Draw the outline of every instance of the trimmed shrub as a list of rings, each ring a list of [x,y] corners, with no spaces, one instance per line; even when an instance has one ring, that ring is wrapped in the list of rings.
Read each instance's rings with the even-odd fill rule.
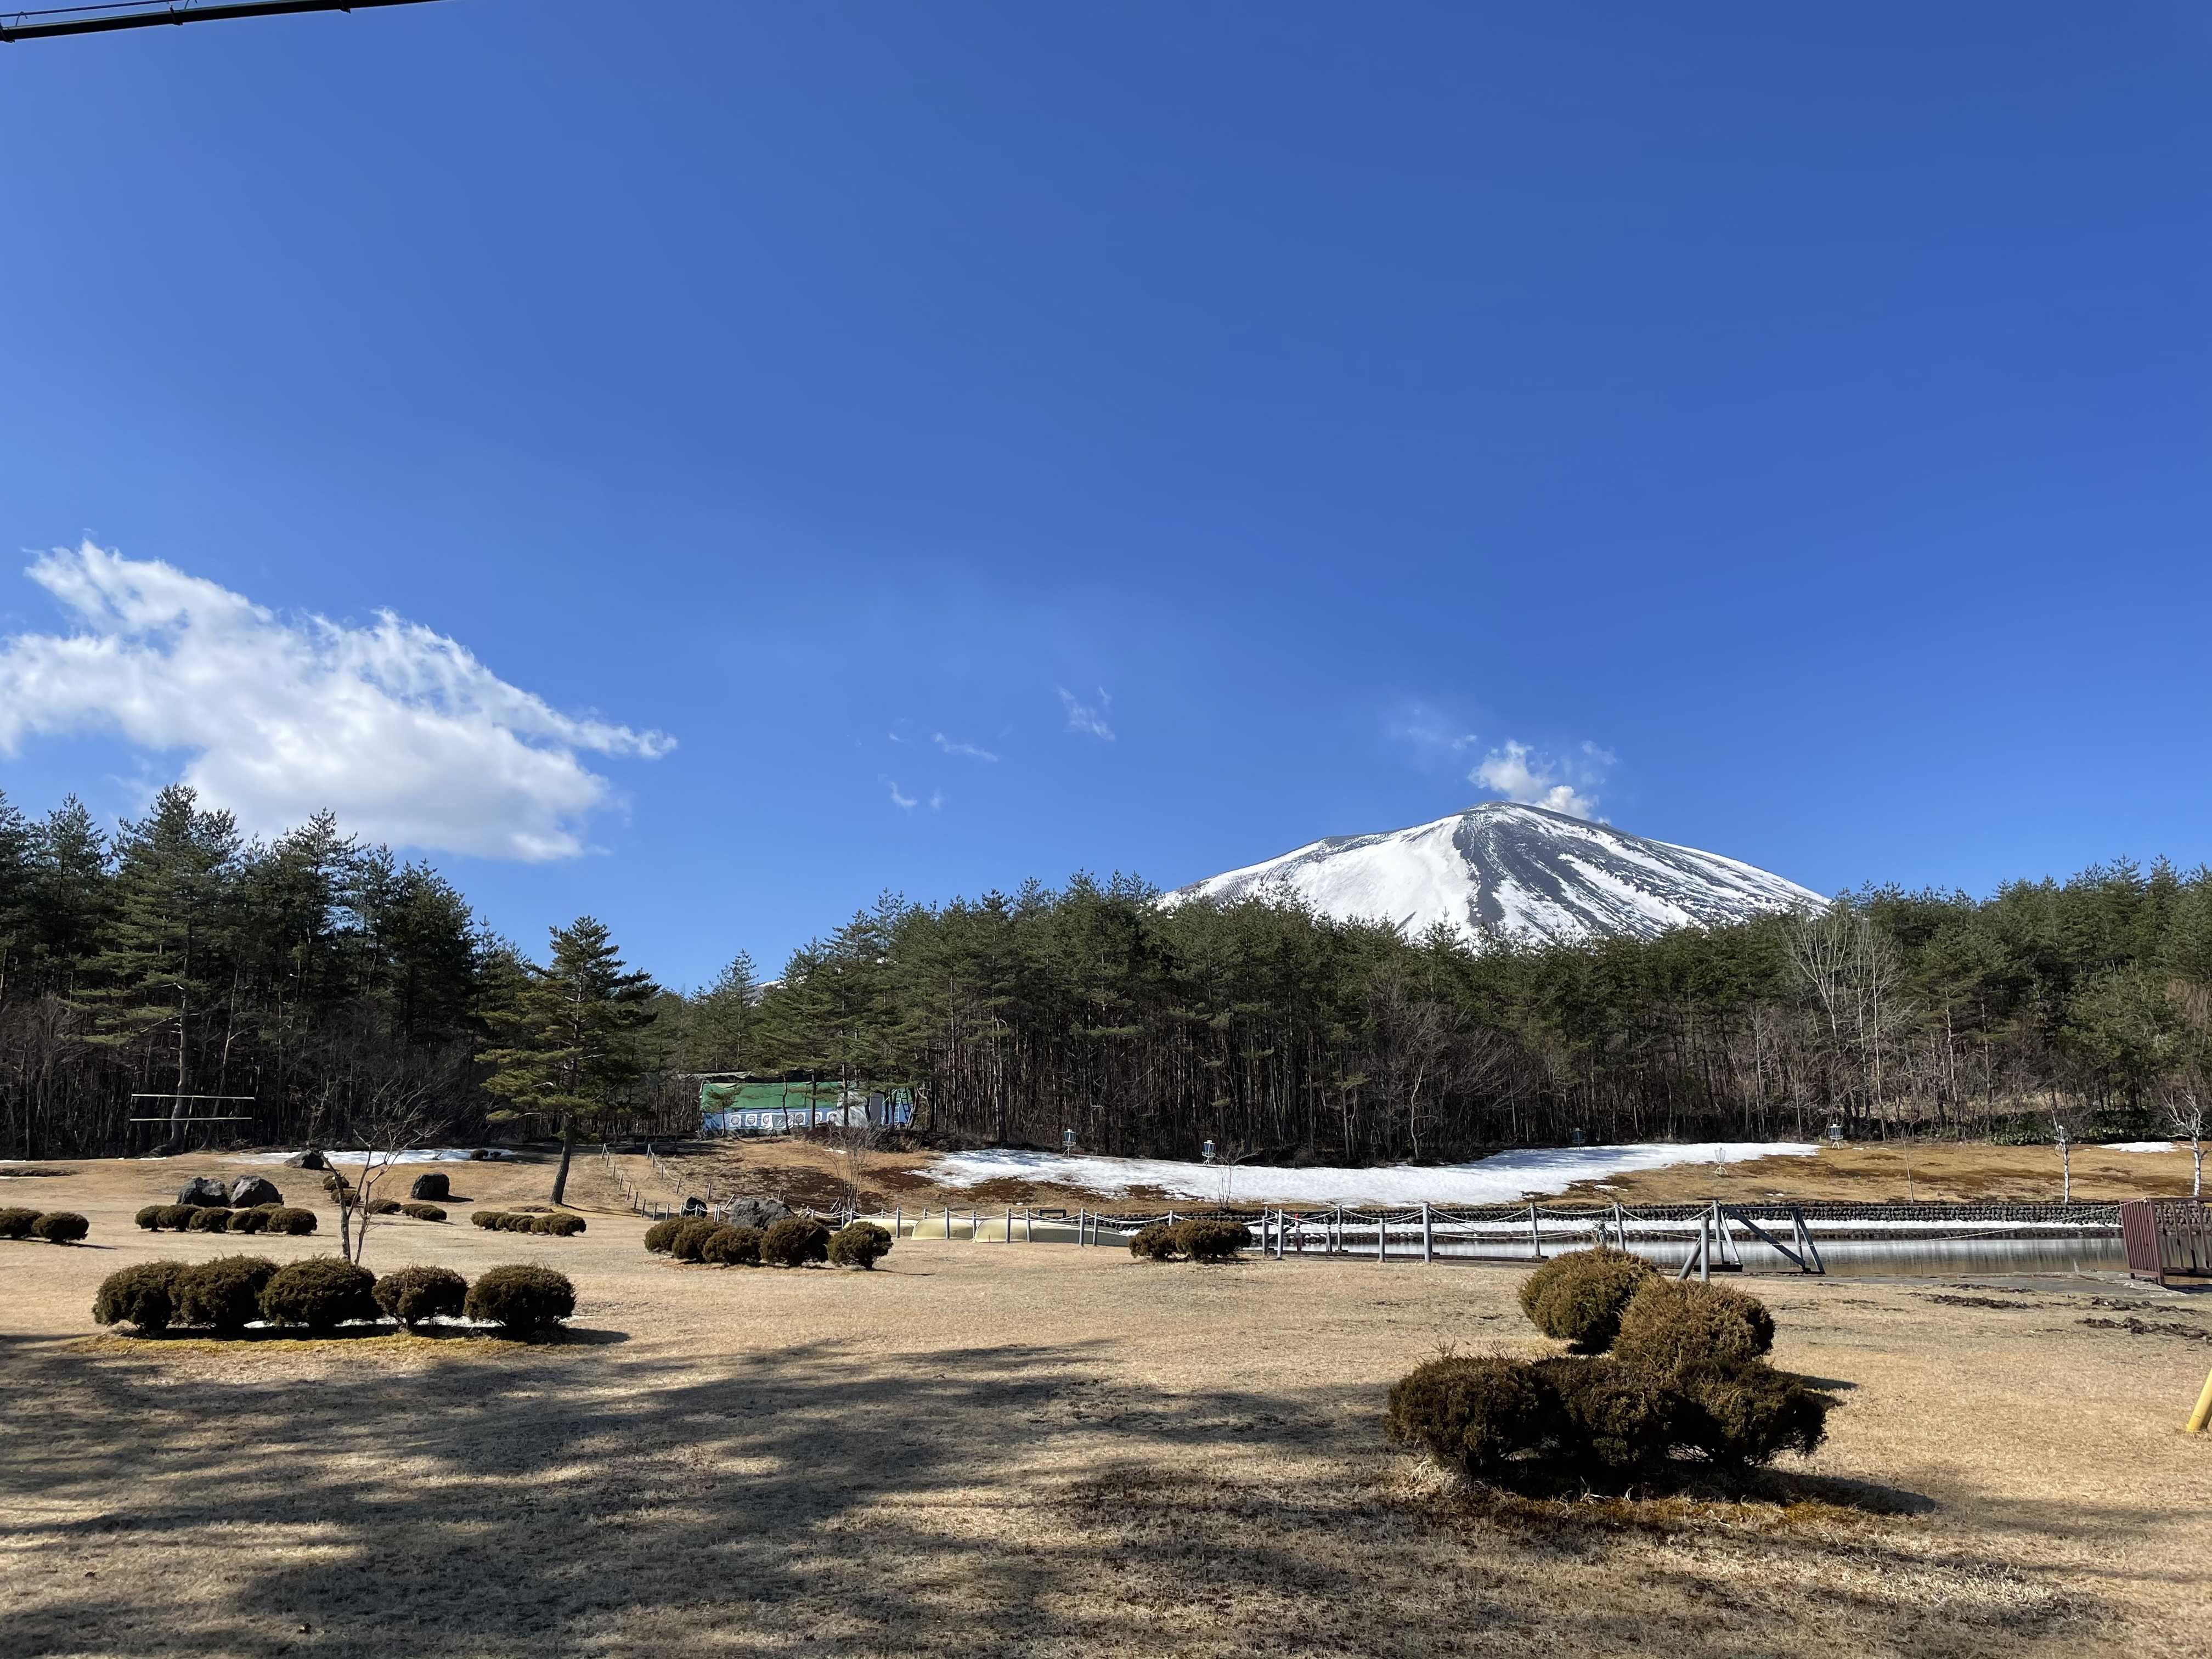
[[[279,1207],[269,1211],[264,1231],[273,1234],[290,1236],[308,1236],[317,1231],[318,1219],[313,1212],[303,1208]]]
[[[1174,1231],[1174,1247],[1194,1262],[1219,1263],[1236,1260],[1239,1250],[1252,1248],[1255,1241],[1249,1228],[1241,1222],[1220,1219],[1194,1218],[1178,1223]]]
[[[830,1232],[826,1224],[816,1217],[794,1215],[782,1218],[772,1224],[762,1237],[761,1255],[764,1263],[775,1267],[795,1267],[826,1261]]]
[[[1605,1247],[1563,1254],[1541,1265],[1524,1280],[1518,1293],[1522,1310],[1543,1334],[1567,1341],[1582,1352],[1596,1353],[1611,1346],[1619,1333],[1621,1315],[1636,1291],[1657,1275],[1650,1264],[1632,1254]]]
[[[876,1262],[892,1249],[894,1241],[890,1232],[876,1224],[856,1220],[832,1235],[826,1243],[827,1260],[835,1265],[872,1271]]]
[[[700,1244],[699,1260],[708,1264],[726,1266],[738,1265],[761,1266],[762,1234],[758,1230],[728,1224],[715,1226]]]
[[[1176,1230],[1164,1222],[1149,1224],[1140,1229],[1129,1239],[1129,1249],[1132,1255],[1141,1259],[1157,1261],[1173,1261],[1177,1254]]]
[[[261,1294],[279,1271],[278,1263],[263,1257],[234,1255],[187,1267],[179,1277],[176,1293],[178,1322],[229,1332],[240,1331],[262,1315]]]
[[[194,1206],[178,1205],[166,1205],[160,1207],[157,1227],[175,1231],[187,1230],[192,1217],[199,1211]]]
[[[584,1218],[568,1213],[556,1212],[534,1218],[531,1231],[537,1233],[565,1237],[582,1233],[587,1229]]]
[[[1763,1356],[1771,1346],[1775,1328],[1771,1313],[1758,1298],[1727,1286],[1692,1281],[1676,1282],[1654,1276],[1636,1291],[1622,1314],[1613,1353],[1624,1365],[1667,1377],[1693,1369],[1732,1367]]]
[[[490,1230],[497,1228],[504,1218],[501,1212],[480,1210],[472,1212],[471,1218],[474,1225],[482,1229]]]
[[[365,1206],[368,1214],[377,1216],[392,1215],[400,1213],[404,1208],[401,1201],[387,1198],[373,1200]]]
[[[130,1323],[143,1332],[158,1332],[167,1328],[175,1316],[175,1282],[185,1264],[173,1261],[158,1261],[125,1267],[106,1276],[99,1288],[92,1308],[95,1322],[105,1327],[120,1322]]]
[[[40,1218],[40,1212],[25,1208],[0,1208],[0,1239],[21,1239],[29,1237],[33,1226]]]
[[[383,1313],[411,1328],[434,1316],[457,1316],[462,1313],[468,1292],[468,1284],[459,1273],[441,1266],[410,1266],[378,1278],[371,1294]]]
[[[433,1204],[423,1202],[408,1202],[402,1206],[402,1212],[410,1218],[428,1222],[440,1223],[447,1220],[447,1215],[445,1210]]]
[[[56,1212],[40,1214],[31,1224],[29,1231],[31,1237],[52,1243],[71,1243],[82,1241],[88,1236],[89,1226],[87,1218],[76,1212]]]
[[[226,1209],[202,1207],[194,1209],[187,1225],[187,1231],[204,1232],[228,1231],[231,1224],[233,1212]]]
[[[464,1308],[468,1318],[495,1322],[517,1335],[527,1335],[550,1328],[572,1316],[575,1303],[574,1287],[565,1274],[531,1264],[496,1267],[478,1278],[467,1291]]]
[[[1837,1401],[1757,1359],[1730,1367],[1693,1370],[1677,1382],[1689,1408],[1686,1421],[1688,1439],[1718,1462],[1735,1464],[1765,1463],[1786,1449],[1809,1455],[1824,1440],[1826,1415]]]
[[[649,1226],[644,1237],[644,1247],[649,1253],[669,1254],[676,1233],[685,1223],[682,1218],[672,1218],[657,1221]]]
[[[157,1230],[161,1224],[160,1218],[165,1206],[159,1205],[150,1205],[137,1211],[134,1218],[135,1224],[143,1230]]]
[[[228,1231],[234,1233],[258,1233],[267,1230],[272,1215],[280,1206],[268,1206],[231,1211]]]
[[[1566,1462],[1618,1473],[1663,1462],[1674,1447],[1687,1437],[1692,1414],[1684,1398],[1664,1379],[1634,1371],[1607,1358],[1561,1358],[1537,1362],[1537,1367],[1559,1401],[1558,1454]]]
[[[706,1241],[720,1225],[711,1221],[692,1218],[681,1223],[672,1237],[670,1253],[676,1261],[696,1263],[703,1260],[702,1251]]]
[[[451,1199],[449,1177],[442,1172],[432,1171],[418,1176],[412,1184],[410,1195],[412,1200],[425,1201],[441,1201]]]
[[[1427,1362],[1401,1379],[1389,1392],[1385,1430],[1395,1441],[1425,1448],[1436,1457],[1476,1477],[1495,1474],[1516,1455],[1542,1449],[1557,1434],[1560,1408],[1557,1395],[1544,1373],[1529,1362],[1498,1358],[1446,1358]]]
[[[262,1316],[274,1323],[301,1325],[313,1330],[329,1330],[349,1320],[376,1320],[380,1313],[373,1297],[374,1276],[364,1268],[337,1258],[319,1257],[290,1264],[280,1269],[265,1285],[259,1297]]]
[[[533,1232],[538,1231],[538,1216],[530,1212],[517,1212],[501,1213],[497,1224],[500,1230],[519,1232]]]
[[[335,1194],[350,1190],[350,1184],[341,1173],[334,1171],[325,1176],[321,1184],[324,1191]]]

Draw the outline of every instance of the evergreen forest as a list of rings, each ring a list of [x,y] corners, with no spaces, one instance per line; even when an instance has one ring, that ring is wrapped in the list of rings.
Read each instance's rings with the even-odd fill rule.
[[[327,814],[271,841],[251,840],[181,786],[161,792],[143,817],[105,828],[74,799],[37,818],[0,802],[0,1158],[96,1157],[184,1144],[350,1145],[386,1135],[680,1134],[696,1129],[697,1073],[737,1073],[913,1088],[918,1133],[939,1143],[1060,1146],[1064,1131],[1096,1152],[1191,1158],[1208,1139],[1231,1156],[1328,1162],[1457,1159],[1511,1146],[1644,1139],[1934,1134],[2018,1139],[2161,1137],[2202,1127],[2212,1077],[2212,872],[2114,862],[2059,879],[2017,880],[1989,896],[1868,887],[1812,914],[1570,948],[1473,947],[1441,930],[1421,939],[1264,902],[1160,904],[1158,889],[1124,875],[923,906],[890,895],[799,951],[764,985],[742,951],[712,985],[677,992],[624,965],[609,931],[588,916],[552,929],[539,957],[489,931],[437,871],[349,838]]]

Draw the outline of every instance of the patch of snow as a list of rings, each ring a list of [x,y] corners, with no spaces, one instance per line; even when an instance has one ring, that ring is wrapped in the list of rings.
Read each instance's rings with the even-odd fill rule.
[[[2099,1150],[2126,1152],[2153,1153],[2175,1151],[2176,1143],[2169,1140],[2156,1141],[2141,1141],[2100,1144]]]
[[[419,1148],[399,1152],[388,1160],[398,1164],[446,1162],[514,1162],[514,1154],[501,1149],[460,1148]],[[280,1165],[296,1153],[278,1152],[234,1155],[229,1161],[254,1164]],[[369,1155],[358,1150],[324,1150],[325,1158],[334,1164],[342,1161],[365,1164]]]
[[[1467,1164],[1427,1167],[1294,1169],[1246,1164],[1229,1168],[1175,1160],[1133,1159],[994,1149],[941,1155],[923,1173],[941,1186],[957,1188],[1009,1178],[1123,1195],[1138,1188],[1156,1189],[1175,1197],[1219,1200],[1226,1187],[1231,1201],[1282,1200],[1289,1202],[1398,1205],[1502,1203],[1558,1193],[1580,1182],[1684,1164],[1816,1154],[1814,1143],[1695,1143],[1524,1149]]]

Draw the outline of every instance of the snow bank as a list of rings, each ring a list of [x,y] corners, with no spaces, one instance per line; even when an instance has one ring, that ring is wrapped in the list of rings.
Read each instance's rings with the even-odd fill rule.
[[[1212,1200],[1388,1205],[1502,1203],[1560,1192],[1578,1182],[1685,1164],[1736,1163],[1765,1157],[1814,1155],[1817,1145],[1784,1142],[1656,1144],[1518,1150],[1469,1164],[1428,1167],[1291,1169],[1246,1164],[1230,1169],[1185,1162],[994,1150],[941,1155],[924,1173],[941,1186],[960,1188],[1005,1178],[1067,1186],[1121,1196],[1136,1188],[1155,1188],[1171,1196]]]
[[[2175,1151],[2175,1143],[2169,1140],[2099,1144],[2098,1150],[2126,1152],[2154,1153]]]
[[[513,1154],[501,1149],[456,1148],[417,1148],[397,1153],[386,1161],[399,1164],[447,1162],[495,1162],[513,1161]],[[250,1164],[280,1165],[296,1154],[279,1152],[236,1155],[232,1161]],[[359,1164],[365,1163],[368,1155],[358,1150],[325,1150],[324,1155],[332,1164],[349,1162]]]

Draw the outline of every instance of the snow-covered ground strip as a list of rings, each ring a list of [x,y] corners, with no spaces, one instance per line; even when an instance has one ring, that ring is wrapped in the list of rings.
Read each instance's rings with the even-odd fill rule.
[[[994,1150],[941,1155],[925,1172],[940,1185],[957,1188],[1006,1178],[1066,1186],[1118,1195],[1142,1188],[1178,1197],[1212,1200],[1383,1205],[1501,1203],[1557,1193],[1583,1181],[1684,1164],[1736,1163],[1765,1157],[1814,1155],[1820,1149],[1812,1143],[1653,1144],[1519,1150],[1468,1164],[1426,1167],[1294,1169],[1245,1164],[1231,1169],[1185,1162]]]
[[[487,1162],[512,1161],[513,1154],[501,1149],[456,1148],[419,1148],[401,1152],[388,1158],[378,1153],[379,1160],[403,1164],[447,1162]],[[281,1166],[293,1154],[278,1152],[236,1155],[235,1162]],[[370,1155],[359,1150],[326,1150],[324,1156],[332,1163],[364,1164]]]
[[[2166,1152],[2175,1150],[2176,1142],[2167,1141],[2142,1141],[2100,1144],[2099,1150],[2126,1152],[2149,1153]]]

